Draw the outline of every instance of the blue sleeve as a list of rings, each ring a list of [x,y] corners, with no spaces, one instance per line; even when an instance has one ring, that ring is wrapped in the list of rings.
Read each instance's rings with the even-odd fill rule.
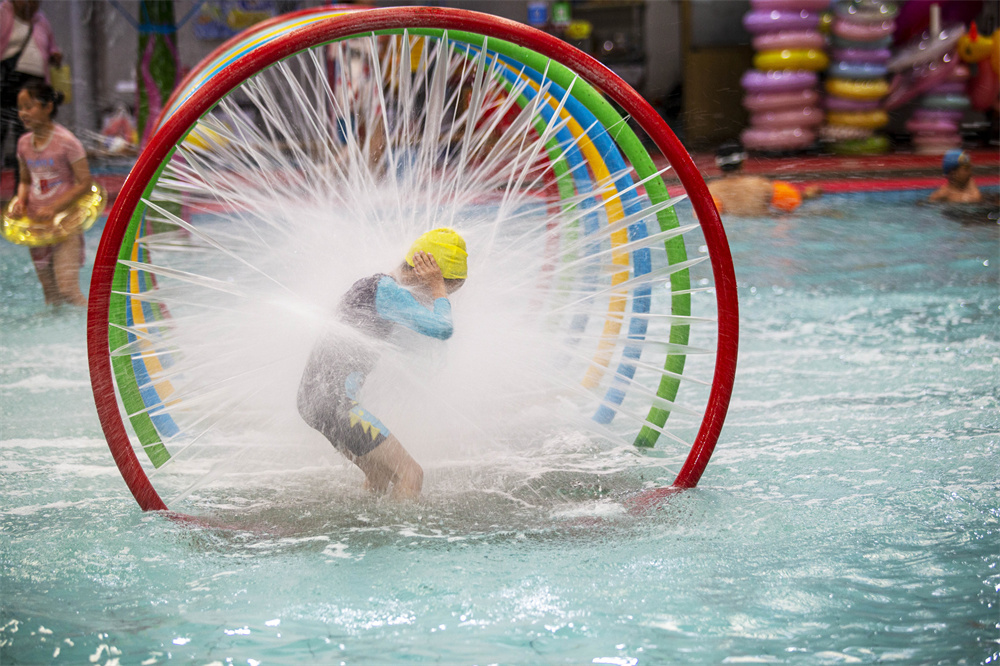
[[[434,301],[432,310],[419,303],[410,291],[404,288],[386,275],[379,281],[375,297],[375,305],[378,315],[388,320],[399,324],[425,335],[443,340],[451,337],[453,330],[450,301],[446,298],[439,298]]]

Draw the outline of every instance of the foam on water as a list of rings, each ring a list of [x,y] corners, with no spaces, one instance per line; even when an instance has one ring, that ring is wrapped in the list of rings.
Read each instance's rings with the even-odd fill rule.
[[[461,663],[984,663],[996,658],[1000,444],[997,389],[998,228],[962,226],[931,209],[873,208],[737,223],[729,225],[742,303],[742,347],[734,401],[720,445],[699,488],[675,495],[657,509],[635,517],[621,508],[630,491],[671,480],[656,457],[595,443],[591,432],[569,429],[532,433],[501,453],[428,464],[427,495],[419,504],[397,505],[362,494],[359,475],[328,449],[315,447],[308,466],[263,472],[262,483],[199,487],[185,500],[233,530],[140,513],[118,475],[100,431],[86,377],[82,313],[46,313],[24,248],[0,246],[3,420],[0,453],[4,467],[0,663],[363,663],[409,659]]]

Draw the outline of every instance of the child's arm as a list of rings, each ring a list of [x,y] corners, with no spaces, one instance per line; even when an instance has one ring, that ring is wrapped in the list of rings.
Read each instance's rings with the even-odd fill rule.
[[[397,284],[392,278],[387,276],[380,279],[375,298],[376,311],[382,317],[425,335],[443,340],[451,337],[453,330],[450,301],[444,296],[437,297],[434,301],[432,310],[419,303],[410,291]]]
[[[944,185],[939,188],[928,197],[928,202],[938,202],[946,199],[948,195],[948,191],[949,189],[947,185]]]
[[[23,216],[26,212],[29,199],[30,187],[30,174],[24,161],[18,156],[19,172],[19,176],[16,193],[17,200],[11,208],[11,215],[16,218]]]

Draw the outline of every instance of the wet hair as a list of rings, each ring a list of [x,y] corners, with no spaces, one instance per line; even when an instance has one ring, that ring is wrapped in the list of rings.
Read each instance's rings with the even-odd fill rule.
[[[735,142],[728,142],[721,145],[716,152],[716,164],[723,173],[730,173],[739,169],[747,156],[742,145]]]
[[[63,103],[64,96],[62,92],[55,91],[51,85],[39,80],[32,80],[24,85],[20,90],[27,92],[31,98],[43,104],[52,103],[51,119],[55,117],[59,107]]]

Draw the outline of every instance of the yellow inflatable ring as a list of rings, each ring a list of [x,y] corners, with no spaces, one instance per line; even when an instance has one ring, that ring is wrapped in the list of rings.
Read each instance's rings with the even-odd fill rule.
[[[15,218],[10,215],[11,208],[18,199],[15,195],[2,216],[2,235],[4,239],[15,244],[36,247],[53,245],[61,242],[70,236],[82,233],[91,227],[104,209],[107,199],[107,192],[95,182],[88,192],[84,193],[72,207],[55,215],[51,223],[37,224],[26,216]]]
[[[819,71],[826,69],[829,63],[828,57],[822,50],[809,48],[811,49],[792,49],[770,50],[758,52],[753,59],[753,65],[756,69],[764,71],[773,70],[796,70]]]
[[[864,129],[877,129],[885,126],[889,120],[888,115],[883,109],[860,112],[828,112],[826,118],[828,124]]]
[[[832,95],[849,99],[870,100],[879,99],[887,95],[889,91],[888,83],[883,79],[867,80],[854,80],[831,78],[826,81],[826,91]]]

